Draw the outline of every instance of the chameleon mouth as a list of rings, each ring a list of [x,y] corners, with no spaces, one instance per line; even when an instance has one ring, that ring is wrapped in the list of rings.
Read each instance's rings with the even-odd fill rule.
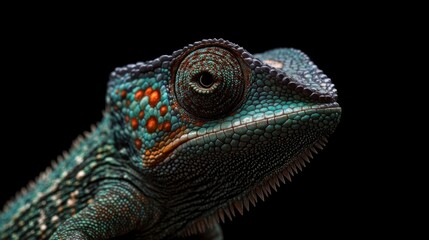
[[[245,131],[248,129],[254,129],[260,127],[265,127],[269,125],[278,125],[287,128],[288,120],[301,113],[304,112],[308,115],[315,113],[319,114],[336,112],[340,113],[341,109],[337,103],[328,103],[330,104],[317,105],[294,111],[289,109],[285,110],[281,110],[267,114],[257,114],[254,116],[250,116],[243,119],[234,121],[230,126],[222,126],[217,129],[214,128],[203,131],[195,131],[184,134],[167,144],[162,148],[149,152],[143,156],[143,165],[149,167],[155,166],[159,164],[165,163],[174,158],[172,156],[175,152],[185,148],[193,144],[197,144],[201,145],[228,137],[232,136],[236,132],[241,130]]]
[[[263,202],[272,192],[271,190],[277,191],[277,189],[281,184],[285,184],[287,180],[291,182],[294,175],[303,170],[307,163],[310,163],[310,159],[312,159],[314,154],[318,153],[317,149],[322,150],[326,145],[328,141],[326,137],[324,136],[303,150],[294,157],[280,169],[268,176],[258,185],[248,190],[239,196],[230,200],[226,203],[207,215],[199,218],[187,225],[179,234],[183,236],[188,236],[204,232],[208,229],[213,227],[221,222],[224,223],[227,217],[231,221],[236,215],[236,211],[243,216],[245,210],[250,211],[250,203],[255,208],[259,197]]]

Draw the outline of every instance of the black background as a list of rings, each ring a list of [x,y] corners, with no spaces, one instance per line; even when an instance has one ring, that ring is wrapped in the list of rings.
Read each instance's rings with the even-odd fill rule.
[[[0,177],[0,206],[42,171],[64,150],[68,149],[73,139],[101,119],[108,75],[116,67],[140,61],[153,59],[164,54],[169,54],[187,44],[205,38],[222,37],[243,46],[252,54],[279,47],[294,47],[302,50],[332,79],[338,90],[339,102],[343,109],[341,122],[326,149],[319,154],[306,169],[264,202],[260,202],[249,212],[223,225],[225,239],[260,237],[271,239],[285,239],[297,236],[339,237],[344,238],[367,235],[368,231],[379,230],[379,222],[392,214],[378,197],[388,186],[380,187],[386,182],[374,180],[374,167],[386,159],[376,157],[380,151],[368,153],[376,147],[372,142],[372,121],[367,116],[371,116],[374,111],[375,96],[379,96],[374,83],[369,84],[371,73],[377,71],[376,67],[371,65],[371,49],[381,49],[382,43],[360,21],[362,16],[352,15],[347,11],[337,15],[318,15],[308,22],[299,20],[304,15],[269,14],[252,18],[237,17],[225,21],[207,24],[202,27],[194,26],[191,19],[174,18],[163,24],[157,21],[145,21],[143,15],[126,21],[97,19],[82,19],[79,14],[63,17],[59,14],[52,17],[37,16],[21,24],[5,26],[2,58],[7,62],[3,64],[2,91],[2,151]],[[357,140],[363,137],[366,141]],[[377,28],[382,32],[384,28]]]

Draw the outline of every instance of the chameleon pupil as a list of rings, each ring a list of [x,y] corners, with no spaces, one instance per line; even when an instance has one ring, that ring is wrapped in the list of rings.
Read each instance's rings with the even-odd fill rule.
[[[210,73],[204,72],[203,72],[199,78],[199,83],[201,87],[205,88],[209,88],[213,85],[214,81],[213,77]]]

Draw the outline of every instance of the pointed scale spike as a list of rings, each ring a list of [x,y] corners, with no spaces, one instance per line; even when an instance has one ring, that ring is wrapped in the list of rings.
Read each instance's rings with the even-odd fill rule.
[[[314,146],[311,146],[310,149],[313,153],[317,154],[318,153],[316,149],[315,150]]]
[[[279,188],[280,186],[280,184],[278,174],[276,176],[275,174],[274,181],[276,188],[275,186],[274,190],[278,191],[276,190],[278,186]]]
[[[262,184],[262,188],[264,196],[267,196],[268,198],[269,194],[268,191],[270,188],[268,183],[267,183],[263,185]]]
[[[204,227],[202,222],[200,221],[198,221],[197,224],[197,228],[200,233],[204,232]]]
[[[318,142],[317,142],[313,145],[316,147],[320,149],[321,150],[323,150],[323,146]]]
[[[259,187],[258,187],[255,189],[256,193],[262,201],[264,201],[264,197],[263,190]]]
[[[208,222],[208,218],[205,218],[200,221],[204,224],[203,225],[205,229],[207,227],[209,223]]]
[[[299,160],[297,161],[295,161],[295,166],[300,170],[298,171],[302,171],[302,168]]]
[[[328,139],[324,136],[320,139],[325,143],[329,142],[328,141]]]
[[[204,220],[205,225],[205,229],[209,228],[214,225],[214,224],[213,220],[214,221],[212,217],[206,217]]]
[[[292,166],[288,166],[287,171],[291,174],[289,175],[294,176],[294,173],[291,167]]]
[[[233,217],[235,217],[235,210],[232,202],[229,206],[230,211]]]
[[[306,167],[305,161],[301,158],[298,160],[300,163],[300,164],[303,168]]]
[[[247,211],[249,211],[250,208],[249,203],[249,198],[245,197],[243,201],[244,206]]]
[[[291,163],[290,168],[292,168],[296,175],[298,173],[297,169],[294,163],[295,162]]]
[[[313,159],[313,154],[312,156],[311,150],[310,152],[307,148],[305,151],[305,154],[311,159]]]
[[[90,136],[90,132],[86,131],[82,134],[86,137],[84,138],[89,138]]]
[[[287,169],[283,171],[283,176],[287,178],[290,182],[292,181],[291,176],[288,170],[289,169]]]
[[[207,228],[206,225],[207,227],[207,223],[204,221],[207,219],[204,219],[200,221],[201,223],[201,227],[202,229],[201,233],[205,232]]]
[[[58,164],[55,160],[52,160],[51,163],[52,168],[56,169],[55,168],[59,165]]]
[[[237,200],[239,201],[235,201],[234,204],[235,207],[242,216],[243,214],[243,202],[242,204],[241,200]]]
[[[197,230],[195,224],[193,225],[189,228],[188,234],[189,232],[189,235],[196,234]]]
[[[306,162],[310,163],[310,160],[307,155],[303,154],[301,156]]]
[[[231,221],[232,219],[231,213],[230,213],[228,208],[224,208],[224,211],[227,216]]]
[[[276,190],[276,187],[275,182],[276,176],[275,178],[271,178],[269,181],[269,183],[272,189]]]
[[[254,192],[252,192],[249,197],[250,202],[251,202],[254,207],[256,206],[257,198]]]
[[[281,173],[276,174],[278,175],[278,177],[283,184],[285,184],[285,180],[283,174]]]
[[[219,220],[219,216],[217,212],[216,211],[212,218],[213,222],[213,226],[214,225],[220,222]]]
[[[224,223],[225,223],[224,211],[222,208],[218,210],[218,214],[223,224]]]

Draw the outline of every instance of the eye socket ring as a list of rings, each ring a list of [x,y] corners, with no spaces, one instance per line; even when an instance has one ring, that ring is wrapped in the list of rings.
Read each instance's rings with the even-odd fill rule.
[[[207,46],[209,47],[199,48],[192,51],[183,58],[178,66],[174,76],[174,89],[176,98],[179,104],[190,116],[205,119],[215,119],[226,115],[238,107],[243,99],[247,81],[242,65],[237,57],[231,52],[225,48],[214,46]]]

